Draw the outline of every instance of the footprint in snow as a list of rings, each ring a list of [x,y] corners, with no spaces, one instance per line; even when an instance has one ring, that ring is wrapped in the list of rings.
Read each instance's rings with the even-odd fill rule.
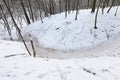
[[[46,74],[41,74],[37,77],[42,78],[46,76]]]

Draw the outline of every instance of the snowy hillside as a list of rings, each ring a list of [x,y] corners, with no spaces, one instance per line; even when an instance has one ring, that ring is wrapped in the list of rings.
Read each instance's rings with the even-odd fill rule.
[[[102,15],[101,9],[99,12],[97,24],[98,29],[94,29],[94,22],[95,14],[90,14],[91,10],[80,10],[78,17],[78,20],[74,20],[75,12],[71,12],[68,16],[67,18],[64,18],[65,13],[58,14],[50,16],[52,17],[43,19],[45,23],[41,23],[41,21],[38,21],[26,27],[23,26],[22,33],[23,34],[25,39],[29,39],[28,33],[29,34],[31,34],[33,39],[34,44],[36,53],[40,54],[34,58],[31,56],[29,56],[22,42],[12,41],[2,40],[5,39],[9,39],[7,33],[3,27],[0,27],[0,80],[120,80],[120,37],[119,39],[120,33],[120,11],[118,11],[117,16],[114,16],[116,8],[117,7],[113,7],[108,15],[106,12],[107,8],[105,9],[105,13]],[[13,39],[17,39],[16,32],[14,28],[12,31],[12,35]],[[29,48],[31,48],[31,44],[28,44]],[[25,42],[31,42],[29,41],[25,40],[27,41]]]
[[[38,21],[30,25],[24,29],[23,28],[23,33],[26,34],[30,34],[37,38],[38,42],[39,42],[40,46],[42,46],[46,48],[50,48],[64,50],[78,50],[82,48],[84,49],[94,47],[97,45],[99,45],[107,41],[114,39],[120,35],[120,11],[118,11],[117,16],[114,16],[116,8],[117,7],[115,7],[111,9],[110,13],[106,14],[108,13],[106,12],[108,9],[107,7],[105,10],[105,13],[102,15],[101,9],[100,9],[98,17],[97,25],[98,29],[94,29],[94,25],[95,13],[91,14],[90,10],[80,10],[78,17],[78,20],[74,20],[75,12],[71,12],[68,16],[67,18],[64,18],[65,13],[57,14],[50,17],[52,18],[46,18],[44,19],[44,23],[41,23],[41,21]]]
[[[120,8],[120,0],[0,0],[0,80],[120,80]]]

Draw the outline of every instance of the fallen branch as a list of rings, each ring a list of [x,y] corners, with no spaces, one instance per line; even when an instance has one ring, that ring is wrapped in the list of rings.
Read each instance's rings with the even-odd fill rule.
[[[17,56],[20,55],[26,55],[24,54],[14,54],[5,56],[3,57],[6,58]]]
[[[91,71],[91,70],[84,68],[82,68],[84,71],[89,73],[93,75],[96,75],[96,73]]]

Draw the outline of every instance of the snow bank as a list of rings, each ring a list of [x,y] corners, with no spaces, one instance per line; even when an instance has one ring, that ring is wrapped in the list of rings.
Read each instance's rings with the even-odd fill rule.
[[[99,12],[97,24],[98,29],[95,30],[94,27],[94,19],[95,15],[94,13],[92,14],[89,12],[92,10],[80,10],[78,17],[78,20],[74,20],[75,14],[75,12],[69,14],[67,18],[64,18],[64,15],[66,14],[63,13],[51,16],[51,18],[46,18],[44,19],[44,23],[41,23],[41,21],[38,21],[30,25],[23,29],[23,34],[28,35],[26,34],[30,34],[35,37],[36,37],[40,45],[46,48],[49,48],[63,50],[78,50],[82,48],[90,48],[94,46],[98,45],[113,38],[114,39],[113,37],[118,37],[118,36],[120,33],[120,11],[118,11],[116,18],[114,15],[116,8],[115,6],[108,14],[106,13],[107,9],[106,7],[105,11],[106,12],[102,15],[101,9]]]

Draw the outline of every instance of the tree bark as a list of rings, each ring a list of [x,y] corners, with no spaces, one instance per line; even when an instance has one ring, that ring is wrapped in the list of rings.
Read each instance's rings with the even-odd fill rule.
[[[91,13],[94,13],[95,11],[96,5],[96,1],[98,0],[93,0],[92,9]]]
[[[31,23],[27,13],[25,8],[24,5],[23,0],[21,0],[21,5],[26,19],[28,25]]]

